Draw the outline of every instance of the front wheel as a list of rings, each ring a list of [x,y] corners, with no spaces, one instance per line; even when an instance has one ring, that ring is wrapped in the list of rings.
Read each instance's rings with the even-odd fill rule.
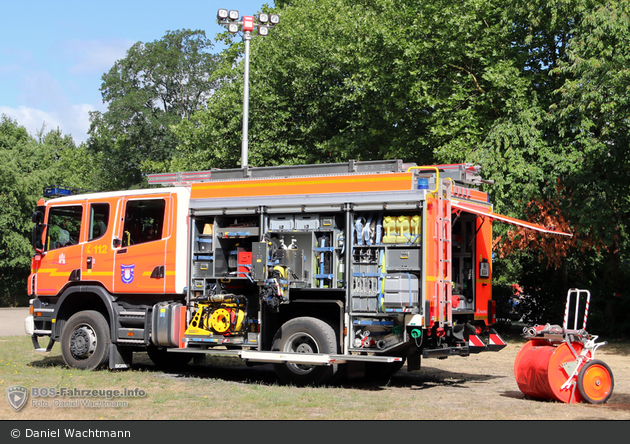
[[[105,366],[109,360],[109,348],[111,341],[111,337],[108,322],[102,314],[96,311],[89,310],[76,313],[68,319],[64,327],[61,337],[61,351],[64,360],[69,367],[88,370],[93,370]]]
[[[584,365],[578,374],[577,383],[578,389],[584,400],[592,404],[601,404],[606,402],[612,394],[614,386],[614,379],[611,370],[607,364],[599,360],[591,360]]]
[[[282,325],[274,337],[273,350],[292,353],[322,354],[337,353],[336,334],[330,325],[316,318],[303,317],[291,320]],[[330,382],[338,369],[338,365],[308,365],[293,363],[274,364],[274,368],[281,382],[300,386],[311,385],[320,385]]]

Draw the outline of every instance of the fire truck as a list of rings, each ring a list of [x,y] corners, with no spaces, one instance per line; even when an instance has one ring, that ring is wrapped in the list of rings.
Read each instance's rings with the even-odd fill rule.
[[[469,164],[422,166],[398,160],[293,166],[257,167],[150,175],[148,189],[67,195],[39,201],[33,216],[33,245],[35,252],[28,284],[31,314],[24,322],[36,350],[47,352],[59,341],[63,359],[70,368],[130,368],[134,352],[146,352],[156,365],[184,364],[213,354],[238,356],[249,365],[272,364],[281,383],[300,385],[329,383],[338,375],[392,374],[406,364],[409,371],[419,369],[422,358],[443,358],[503,349],[507,343],[495,332],[496,306],[492,298],[492,223],[501,221],[548,233],[567,234],[495,213],[482,186],[479,167]],[[48,344],[42,348],[38,341],[48,337]]]

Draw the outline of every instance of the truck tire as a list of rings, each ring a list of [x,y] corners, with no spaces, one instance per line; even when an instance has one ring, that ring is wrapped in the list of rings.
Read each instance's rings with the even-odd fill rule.
[[[277,351],[297,353],[337,353],[336,334],[330,325],[318,319],[309,317],[301,317],[290,320],[281,326],[274,338],[272,350]],[[292,363],[284,363],[282,364],[274,364],[274,368],[279,379],[282,383],[300,386],[311,385],[321,385],[330,382],[338,370],[338,365],[307,365]]]
[[[64,361],[69,367],[88,370],[93,370],[103,367],[108,364],[111,339],[109,324],[103,315],[96,311],[88,310],[79,312],[70,317],[65,324],[61,337],[61,350]]]

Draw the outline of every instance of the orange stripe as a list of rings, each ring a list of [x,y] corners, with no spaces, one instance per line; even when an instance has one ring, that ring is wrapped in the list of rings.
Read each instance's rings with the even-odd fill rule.
[[[412,190],[412,173],[393,173],[389,174],[375,174],[303,178],[261,179],[192,184],[191,199],[206,198],[262,196],[297,195],[320,194],[408,190]]]

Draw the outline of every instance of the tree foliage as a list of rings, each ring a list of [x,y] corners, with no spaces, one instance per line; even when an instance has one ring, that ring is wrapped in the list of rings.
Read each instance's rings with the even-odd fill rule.
[[[89,159],[84,152],[77,148],[70,136],[63,136],[57,131],[44,132],[44,126],[36,139],[29,135],[25,128],[3,114],[0,121],[0,209],[0,287],[0,305],[16,305],[25,303],[25,292],[32,254],[31,242],[32,216],[38,200],[43,197],[43,187],[55,184],[64,184],[68,186],[85,186],[90,183],[86,164],[90,164]]]
[[[564,285],[595,286],[600,301],[610,302],[609,295],[629,286],[623,266],[627,257],[628,153],[628,7],[626,2],[587,0],[536,0],[436,2],[320,0],[315,6],[311,0],[276,2],[282,20],[269,36],[251,41],[250,164],[259,165],[399,157],[419,164],[473,162],[483,167],[484,175],[496,183],[487,189],[498,212],[573,231],[574,238],[546,237],[499,226],[497,247],[505,260],[519,263],[512,278],[533,283],[525,287],[534,300],[557,303],[565,297]],[[176,130],[183,140],[173,165],[196,169],[237,165],[240,142],[242,87],[242,43],[235,37],[225,66],[233,67],[237,78],[223,84],[206,109],[185,120]],[[549,279],[560,285],[540,285]],[[554,286],[555,298],[548,293]]]
[[[496,224],[496,277],[502,292],[518,282],[527,296],[527,321],[553,322],[569,286],[591,288],[596,329],[630,332],[630,317],[618,317],[630,306],[628,265],[630,199],[629,154],[630,80],[630,3],[616,0],[478,0],[415,2],[404,0],[276,0],[275,9],[265,6],[263,11],[280,13],[281,21],[266,37],[255,36],[251,42],[249,121],[249,161],[252,166],[398,158],[422,164],[472,162],[482,166],[483,175],[496,183],[486,187],[498,212],[573,232],[573,238],[543,236]],[[11,135],[13,150],[24,150],[23,172],[29,168],[27,159],[53,165],[49,173],[74,172],[65,178],[84,188],[117,189],[141,186],[145,172],[237,167],[240,159],[243,95],[243,43],[240,35],[222,34],[218,37],[228,45],[220,54],[211,54],[212,42],[200,31],[173,31],[151,43],[139,42],[103,76],[102,92],[108,111],[93,114],[89,146],[70,146],[67,139],[51,132],[38,140],[24,139],[15,122],[3,123],[3,132]],[[81,165],[73,153],[91,160]]]
[[[180,30],[167,32],[163,38],[148,43],[138,42],[127,51],[126,57],[116,62],[109,72],[103,75],[101,90],[103,100],[108,106],[107,111],[91,113],[90,138],[88,144],[91,151],[103,157],[101,166],[106,176],[105,184],[112,189],[125,189],[143,183],[142,165],[163,162],[171,157],[178,141],[170,128],[203,107],[217,85],[212,77],[217,65],[217,56],[211,52],[213,44],[203,31]]]

